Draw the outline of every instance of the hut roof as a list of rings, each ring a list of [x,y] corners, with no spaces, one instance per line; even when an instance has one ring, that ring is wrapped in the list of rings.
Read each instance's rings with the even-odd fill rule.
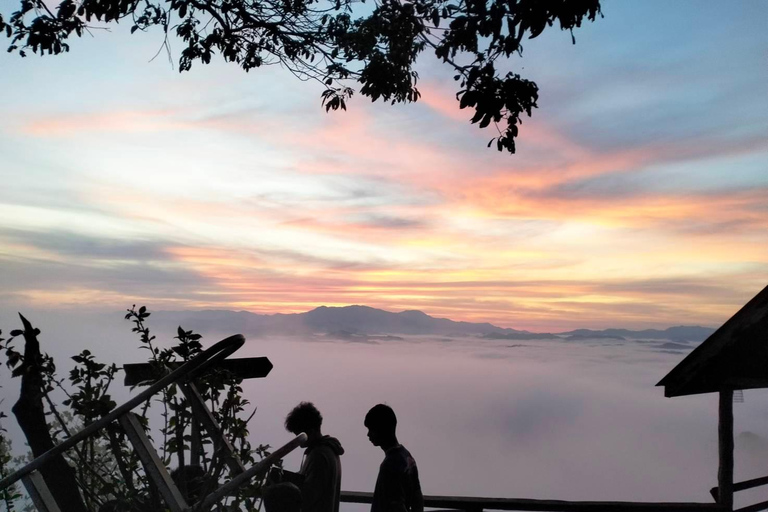
[[[768,286],[752,299],[693,351],[656,385],[665,387],[665,396],[670,397],[715,392],[731,389],[747,389],[768,387]]]

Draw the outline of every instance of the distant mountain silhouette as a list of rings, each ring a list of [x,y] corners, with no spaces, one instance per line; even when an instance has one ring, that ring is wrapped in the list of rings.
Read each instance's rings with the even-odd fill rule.
[[[525,331],[507,332],[496,331],[489,333],[481,335],[485,339],[514,340],[553,339],[562,339],[562,337],[551,333],[534,333]]]
[[[488,323],[472,323],[432,317],[420,311],[412,310],[395,313],[364,306],[354,305],[343,307],[330,307],[322,306],[304,313],[263,315],[242,311],[238,312],[221,310],[185,311],[178,312],[160,311],[152,315],[153,321],[172,327],[180,324],[186,329],[191,329],[201,333],[223,330],[253,335],[289,335],[343,333],[347,335],[358,334],[384,335],[391,334],[422,335],[434,334],[445,335],[482,335],[492,333],[528,333],[513,329],[501,328]]]
[[[586,334],[582,333],[568,334],[565,338],[570,341],[575,341],[591,339],[596,339],[613,340],[624,341],[627,339],[623,336],[620,336],[608,333],[594,331],[590,331],[590,333]]]
[[[635,331],[624,329],[613,329],[598,330],[580,329],[561,334],[582,338],[616,338],[614,339],[629,338],[656,340],[689,341],[703,341],[716,330],[715,329],[697,326],[675,326],[664,330],[650,329]]]
[[[480,336],[489,339],[521,340],[534,339],[564,339],[574,341],[585,339],[622,339],[629,338],[655,340],[690,341],[704,341],[715,329],[695,326],[681,326],[660,330],[653,329],[638,331],[619,329],[594,330],[582,329],[559,333],[539,333],[500,327],[487,323],[473,323],[433,317],[417,310],[411,310],[394,313],[366,306],[354,305],[343,307],[319,307],[305,313],[264,315],[241,311],[213,310],[191,311],[160,311],[153,314],[152,319],[155,326],[174,328],[179,325],[200,333],[215,332],[238,332],[249,336],[272,335],[342,335],[346,337],[359,336],[410,335]]]

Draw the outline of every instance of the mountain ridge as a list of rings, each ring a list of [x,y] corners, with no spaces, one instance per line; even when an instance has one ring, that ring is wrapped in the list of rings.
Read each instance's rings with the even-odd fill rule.
[[[555,333],[539,333],[496,326],[488,322],[466,322],[431,316],[419,310],[409,310],[393,312],[362,305],[338,306],[321,306],[302,313],[259,314],[246,311],[219,310],[179,311],[158,311],[152,316],[155,320],[170,327],[177,325],[203,333],[222,329],[252,335],[305,335],[341,332],[363,335],[418,335],[479,336],[489,339],[562,339],[576,341],[580,339],[620,339],[631,338],[656,340],[691,341],[704,341],[715,329],[699,326],[673,326],[666,329],[651,329],[635,330],[612,328],[599,330],[581,329]]]

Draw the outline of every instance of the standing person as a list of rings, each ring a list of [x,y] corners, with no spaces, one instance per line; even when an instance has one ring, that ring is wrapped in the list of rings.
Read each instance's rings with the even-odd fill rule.
[[[307,434],[307,441],[300,446],[306,448],[304,458],[300,471],[304,478],[300,486],[302,495],[302,512],[338,512],[340,495],[341,473],[340,455],[344,454],[344,449],[336,438],[321,434],[322,416],[313,403],[301,402],[287,416],[285,420],[285,429],[296,435],[303,432]]]
[[[373,446],[378,446],[385,452],[385,457],[380,467],[372,501],[371,512],[423,512],[423,498],[416,463],[410,452],[399,443],[396,436],[397,418],[392,408],[384,404],[379,404],[370,409],[365,418],[364,423],[368,430],[368,437]]]

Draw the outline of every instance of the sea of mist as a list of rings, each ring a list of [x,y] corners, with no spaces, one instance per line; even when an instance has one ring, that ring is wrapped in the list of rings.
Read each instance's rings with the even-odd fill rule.
[[[287,412],[301,400],[313,401],[324,415],[323,432],[338,437],[344,446],[342,489],[371,492],[383,453],[369,444],[363,422],[366,411],[380,401],[391,405],[399,417],[398,438],[416,457],[425,494],[581,500],[684,501],[712,502],[708,490],[717,483],[717,395],[665,398],[656,383],[693,348],[669,350],[660,341],[618,340],[487,340],[469,337],[401,336],[394,339],[369,339],[363,342],[319,336],[303,338],[281,337],[251,337],[236,356],[268,356],[275,366],[267,378],[244,382],[245,396],[258,408],[250,424],[253,442],[279,446],[292,438],[281,426]],[[122,363],[143,361],[147,354],[138,348],[138,338],[119,314],[46,313],[28,316],[42,331],[43,349],[56,357],[62,376],[70,369],[68,357],[87,347],[101,360]],[[735,403],[736,480],[768,475],[768,392],[748,389],[744,403]],[[18,381],[9,381],[7,369],[0,374],[3,411],[8,412],[18,393]],[[737,506],[767,498],[764,491],[737,494]],[[11,417],[4,421],[17,450],[23,452],[23,443]],[[19,323],[12,315],[1,313],[0,325],[5,335]],[[296,451],[285,460],[285,467],[298,470],[301,453]],[[203,341],[206,346],[234,332],[207,333]],[[173,345],[172,332],[156,332],[159,345]],[[114,393],[120,402],[129,394],[118,382]],[[365,507],[346,505],[343,510],[359,510]]]

